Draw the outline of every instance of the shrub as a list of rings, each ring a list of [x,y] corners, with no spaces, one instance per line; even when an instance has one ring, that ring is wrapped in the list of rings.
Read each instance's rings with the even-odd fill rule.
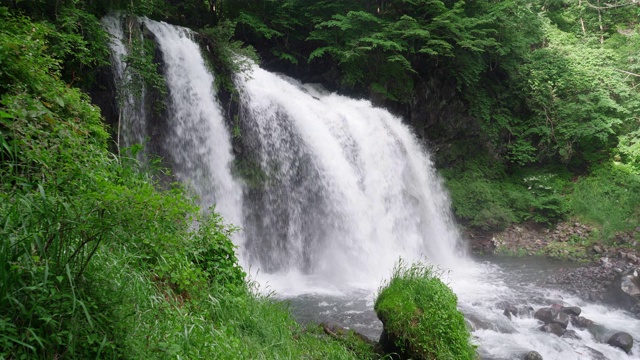
[[[512,175],[507,175],[496,169],[488,162],[480,158],[475,158],[468,161],[463,167],[443,170],[442,174],[447,180],[447,186],[451,195],[454,212],[461,221],[474,228],[485,230],[501,230],[515,222],[532,221],[549,225],[565,218],[569,211],[568,200],[565,195],[570,189],[569,173],[565,169],[548,167],[533,169],[521,169]]]
[[[419,263],[415,263],[409,266],[400,261],[393,271],[392,277],[389,282],[383,285],[375,302],[374,309],[384,325],[384,329],[396,346],[409,357],[415,359],[451,359],[459,360],[476,358],[475,348],[470,342],[470,334],[466,327],[462,313],[457,310],[457,297],[448,286],[441,281],[430,267]]]
[[[476,167],[473,163],[469,169],[457,170],[444,170],[443,174],[447,180],[446,184],[451,196],[454,213],[461,221],[472,227],[484,230],[502,230],[517,219],[505,195],[501,190],[499,182],[489,179],[483,166]]]

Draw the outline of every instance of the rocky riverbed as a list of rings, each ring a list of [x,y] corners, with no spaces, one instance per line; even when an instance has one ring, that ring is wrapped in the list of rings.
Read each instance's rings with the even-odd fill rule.
[[[622,289],[634,285],[637,289],[629,289],[632,293],[640,288],[640,284],[633,283],[621,284],[636,272],[640,272],[640,227],[630,232],[617,234],[614,240],[606,243],[593,241],[594,229],[577,222],[564,222],[553,228],[547,228],[538,224],[524,224],[514,225],[499,233],[468,233],[472,250],[477,253],[490,253],[511,256],[542,256],[579,262],[579,266],[559,270],[545,279],[545,285],[562,289],[583,299],[621,307],[633,313],[636,317],[640,318],[640,294],[630,299]],[[640,276],[635,276],[636,282],[640,281]]]

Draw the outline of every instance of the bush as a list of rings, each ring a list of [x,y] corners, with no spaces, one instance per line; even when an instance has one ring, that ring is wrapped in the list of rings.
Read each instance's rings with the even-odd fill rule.
[[[444,359],[459,360],[476,358],[475,348],[470,342],[470,334],[466,327],[462,313],[457,310],[457,298],[450,288],[439,279],[433,271],[431,267],[418,263],[407,266],[401,260],[394,270],[392,277],[389,282],[383,285],[376,300],[374,308],[378,316],[384,325],[384,329],[391,340],[407,357],[415,359]]]
[[[569,210],[568,203],[565,194],[569,189],[569,176],[566,170],[551,168],[529,169],[520,171],[509,176],[495,169],[483,159],[470,159],[462,168],[446,169],[441,171],[447,180],[446,184],[451,195],[454,212],[459,219],[471,227],[483,230],[502,230],[512,223],[516,222],[533,221],[539,223],[552,224],[565,218]]]

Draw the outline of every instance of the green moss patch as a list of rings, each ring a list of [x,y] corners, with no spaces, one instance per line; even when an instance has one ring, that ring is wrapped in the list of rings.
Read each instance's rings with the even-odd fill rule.
[[[384,325],[384,329],[390,342],[398,348],[400,352],[408,358],[417,359],[454,359],[459,360],[476,358],[475,348],[470,342],[470,335],[465,326],[463,315],[457,308],[457,297],[448,286],[439,279],[431,267],[418,263],[407,265],[401,261],[394,270],[392,278],[382,286],[374,306],[375,311]]]

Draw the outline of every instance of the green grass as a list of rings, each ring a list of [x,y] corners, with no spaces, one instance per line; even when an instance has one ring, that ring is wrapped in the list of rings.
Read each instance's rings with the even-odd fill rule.
[[[407,265],[401,261],[395,268],[391,279],[381,288],[374,306],[376,313],[383,323],[385,330],[398,348],[409,358],[418,359],[444,359],[459,360],[476,358],[475,348],[470,342],[470,334],[466,327],[462,313],[457,308],[457,297],[449,287],[440,280],[430,267],[419,263]]]

